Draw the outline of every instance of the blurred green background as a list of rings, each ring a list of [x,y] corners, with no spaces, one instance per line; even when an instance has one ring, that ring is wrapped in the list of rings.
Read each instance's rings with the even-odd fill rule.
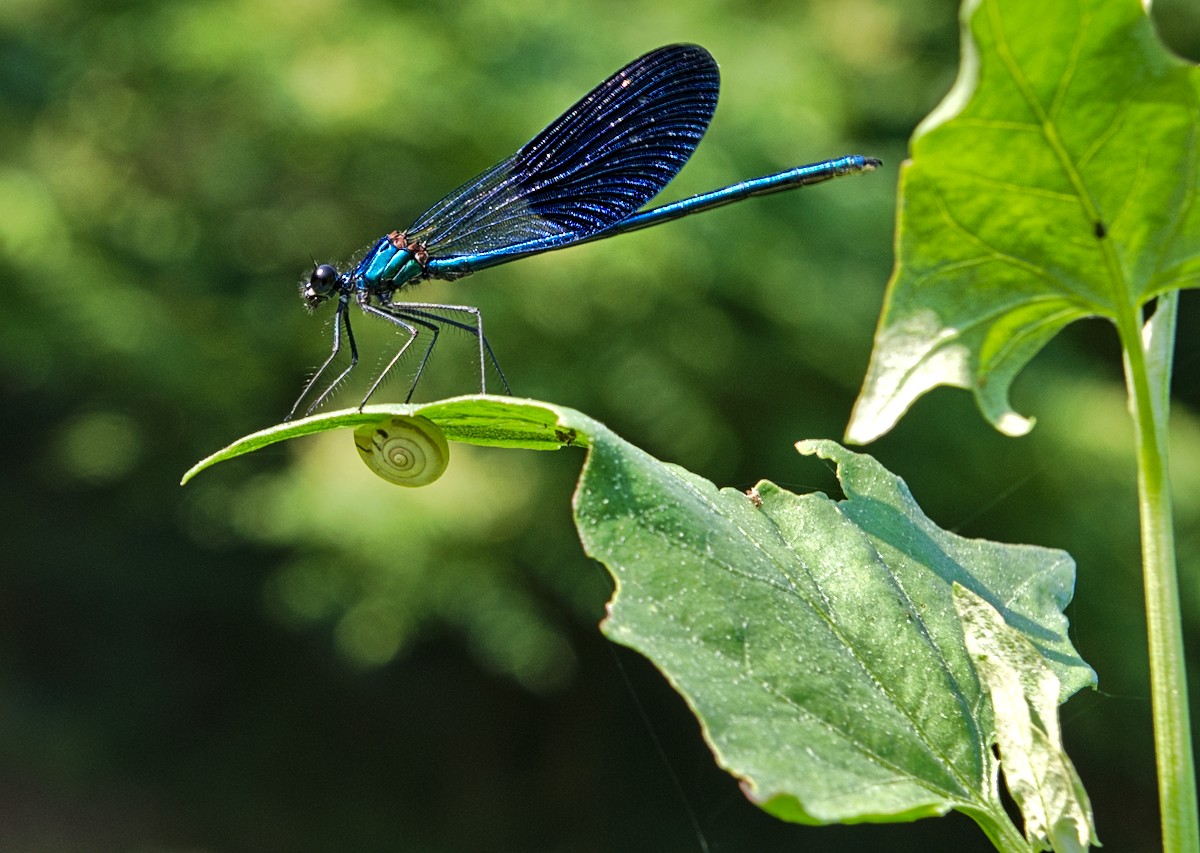
[[[608,576],[582,555],[570,518],[570,495],[583,452],[533,453],[457,446],[446,478],[414,493],[384,485],[359,464],[348,434],[291,443],[219,467],[180,490],[177,478],[196,460],[242,434],[278,421],[326,350],[330,310],[308,316],[296,293],[313,260],[341,262],[518,146],[610,72],[645,51],[676,40],[703,43],[723,67],[722,103],[700,151],[662,198],[673,198],[803,162],[854,152],[883,157],[885,169],[418,289],[415,298],[478,305],[515,392],[579,408],[651,452],[723,484],[745,488],[763,476],[798,490],[837,488],[831,472],[791,449],[797,438],[840,436],[862,378],[890,264],[896,170],[912,128],[944,95],[957,70],[957,10],[949,0],[777,2],[702,0],[347,2],[336,0],[69,3],[59,0],[7,0],[0,8],[0,236],[7,288],[0,316],[0,517],[0,849],[27,851],[653,851],[701,849],[691,816],[712,851],[990,849],[972,823],[956,815],[909,825],[812,828],[781,824],[755,810],[713,762],[687,709],[646,662],[599,636]],[[1014,403],[1040,423],[1021,441],[994,434],[963,392],[937,391],[869,451],[904,478],[931,517],[960,534],[1067,548],[1079,563],[1078,591],[1069,613],[1078,649],[1100,674],[1100,692],[1074,698],[1063,710],[1068,745],[1095,802],[1100,837],[1113,850],[1154,850],[1157,825],[1129,423],[1112,329],[1090,322],[1062,334],[1017,382]],[[1180,558],[1190,637],[1200,610],[1200,390],[1196,300],[1184,298],[1174,428]],[[471,339],[446,342],[422,398],[473,390]],[[1177,0],[1154,10],[1165,39],[1183,55],[1200,58],[1200,13]],[[395,336],[358,319],[365,367],[334,404],[350,406]]]

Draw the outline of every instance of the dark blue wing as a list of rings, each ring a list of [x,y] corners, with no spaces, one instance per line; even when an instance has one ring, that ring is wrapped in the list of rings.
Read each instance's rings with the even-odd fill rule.
[[[672,45],[647,53],[613,74],[512,156],[450,193],[421,216],[406,233],[410,242],[423,242],[430,257],[428,274],[436,277],[442,270],[456,275],[505,261],[512,256],[565,246],[603,230],[641,208],[677,174],[702,138],[716,107],[720,76],[715,62],[705,49],[694,45]]]

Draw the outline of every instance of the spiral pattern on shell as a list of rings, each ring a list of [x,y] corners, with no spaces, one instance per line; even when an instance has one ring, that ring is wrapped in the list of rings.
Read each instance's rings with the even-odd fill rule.
[[[417,416],[408,417],[394,416],[385,420],[359,426],[354,432],[355,445],[365,464],[377,475],[391,483],[408,487],[426,486],[438,479],[445,472],[449,459],[449,448],[444,434],[431,420]]]

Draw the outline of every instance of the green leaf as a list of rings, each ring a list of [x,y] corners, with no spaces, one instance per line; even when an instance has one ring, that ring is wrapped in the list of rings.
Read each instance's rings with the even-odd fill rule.
[[[1020,369],[1066,324],[1089,315],[1137,325],[1140,307],[1157,295],[1200,284],[1200,207],[1196,202],[1200,87],[1196,69],[1169,54],[1157,39],[1139,0],[1084,0],[1049,4],[1035,0],[969,0],[963,7],[963,57],[958,80],[947,98],[913,135],[910,160],[901,169],[897,258],[868,374],[847,431],[850,441],[867,442],[887,431],[922,393],[942,384],[972,389],[983,414],[1003,432],[1020,435],[1033,425],[1008,403],[1009,386]]]
[[[1063,750],[1057,715],[1060,682],[1027,638],[1008,624],[992,605],[956,583],[953,592],[955,606],[963,624],[966,646],[993,704],[997,739],[1007,786],[1025,818],[1027,837],[1041,848],[1059,851],[1081,851],[1098,843],[1092,821],[1090,802],[1073,765]]]
[[[186,472],[181,480],[182,486],[203,470],[216,464],[282,441],[323,432],[379,422],[393,416],[405,417],[422,416],[436,423],[449,440],[479,445],[544,450],[586,444],[585,437],[560,422],[558,410],[546,404],[485,395],[471,395],[424,404],[389,404],[365,406],[361,409],[338,410],[276,425],[246,436],[203,459]]]
[[[423,416],[460,442],[546,449],[577,445],[589,451],[574,499],[576,523],[586,551],[605,564],[617,584],[604,632],[650,658],[693,707],[719,763],[742,780],[745,792],[765,809],[786,820],[810,823],[911,820],[956,809],[965,812],[1006,849],[1029,849],[1006,816],[997,791],[991,708],[966,651],[951,589],[957,582],[988,601],[1028,638],[1058,680],[1057,703],[1096,679],[1068,641],[1063,613],[1074,584],[1074,563],[1061,551],[964,539],[937,528],[919,509],[905,485],[871,458],[826,441],[804,442],[800,451],[836,461],[845,499],[838,502],[823,494],[795,495],[763,480],[752,494],[718,487],[680,467],[658,461],[578,411],[537,401],[475,396],[418,406],[378,406],[299,421],[247,436],[190,471],[285,438],[400,416]]]
[[[762,481],[754,496],[716,486],[675,466],[663,464],[611,436],[595,436],[576,498],[576,519],[587,551],[608,566],[618,585],[604,629],[610,637],[649,656],[690,703],[720,764],[741,779],[749,796],[780,818],[805,823],[911,820],[956,809],[970,814],[993,839],[1014,835],[996,790],[990,708],[967,655],[950,590],[957,581],[992,602],[1035,643],[1061,682],[1060,701],[1095,678],[1068,642],[1063,611],[1075,580],[1073,563],[1063,552],[965,539],[939,529],[922,514],[903,483],[868,456],[854,454],[828,441],[802,443],[801,451],[837,461],[846,499],[839,502],[819,493],[799,496]]]

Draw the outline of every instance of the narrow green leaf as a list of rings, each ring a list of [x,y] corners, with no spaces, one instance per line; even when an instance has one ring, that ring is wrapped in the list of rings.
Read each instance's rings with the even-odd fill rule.
[[[998,611],[982,598],[956,583],[953,590],[955,607],[963,624],[966,646],[993,704],[997,742],[1007,786],[1025,819],[1027,837],[1041,849],[1073,853],[1097,844],[1089,799],[1074,768],[1062,747],[1057,711],[1060,682],[1028,639],[1021,633],[1008,625]]]
[[[1175,289],[1200,285],[1200,207],[1197,203],[1200,114],[1200,76],[1195,68],[1170,55],[1157,39],[1139,0],[1080,0],[1049,4],[1035,0],[969,0],[964,4],[962,62],[955,88],[912,137],[911,158],[901,169],[897,259],[866,380],[847,431],[848,440],[865,443],[888,431],[918,397],[940,384],[972,389],[983,414],[1003,432],[1020,435],[1033,425],[1011,408],[1007,393],[1016,374],[1066,324],[1089,315],[1129,321],[1146,301]]]
[[[385,404],[325,413],[272,426],[241,438],[197,463],[183,475],[181,485],[213,465],[285,440],[382,421],[392,416],[422,416],[437,424],[448,439],[469,444],[543,450],[586,444],[585,435],[560,422],[559,409],[538,402],[483,395],[471,395],[424,404]]]

